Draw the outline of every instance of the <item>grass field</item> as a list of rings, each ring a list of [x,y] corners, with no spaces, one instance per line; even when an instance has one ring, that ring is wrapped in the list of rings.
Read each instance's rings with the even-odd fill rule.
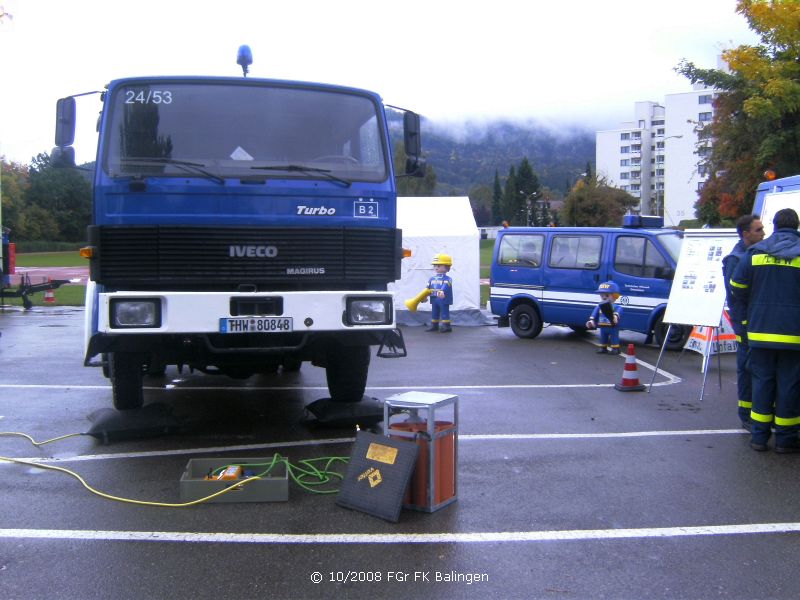
[[[46,252],[42,253],[16,254],[16,265],[22,267],[61,267],[88,266],[88,260],[81,257],[77,251],[71,252]]]
[[[44,253],[17,254],[16,259],[16,264],[21,267],[59,267],[86,266],[89,261],[79,256],[78,252],[50,252]],[[85,285],[66,285],[54,291],[57,306],[80,306],[84,305]],[[485,279],[489,277],[490,266],[494,240],[480,240],[480,278]],[[489,285],[480,285],[480,297],[481,307],[485,307],[489,297]],[[35,306],[49,306],[53,305],[44,302],[44,293],[40,293],[29,296]],[[22,306],[20,298],[4,298],[2,303],[15,306]]]
[[[88,266],[88,261],[80,256],[76,250],[69,252],[51,252],[20,254],[16,254],[16,265],[20,267],[63,267]],[[44,298],[44,293],[38,293],[28,296],[34,306],[84,306],[85,292],[85,285],[63,285],[54,291],[55,303],[45,303]],[[22,306],[22,300],[18,298],[2,297],[2,304],[14,306]]]

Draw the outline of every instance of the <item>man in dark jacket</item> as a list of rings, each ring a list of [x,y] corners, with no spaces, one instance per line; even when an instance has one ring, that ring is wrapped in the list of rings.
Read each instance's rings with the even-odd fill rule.
[[[795,210],[787,208],[778,211],[773,219],[774,233],[767,239],[753,245],[740,261],[730,282],[734,305],[734,314],[746,314],[745,329],[750,350],[750,368],[752,379],[751,437],[750,446],[757,451],[766,450],[773,423],[775,430],[775,451],[781,453],[800,452],[798,433],[800,426],[800,235],[797,231],[800,221]]]
[[[729,254],[722,261],[727,304],[737,343],[737,373],[738,415],[744,428],[750,431],[751,427],[750,413],[752,406],[751,377],[747,363],[749,350],[742,323],[746,318],[746,314],[736,314],[734,310],[734,304],[730,287],[730,281],[740,260],[745,254],[748,248],[764,239],[764,227],[758,215],[744,215],[736,222],[736,228],[740,239]]]

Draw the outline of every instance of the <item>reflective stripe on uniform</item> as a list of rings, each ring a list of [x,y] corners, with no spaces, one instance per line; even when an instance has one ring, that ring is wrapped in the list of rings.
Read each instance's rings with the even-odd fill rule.
[[[760,333],[748,331],[747,336],[749,341],[762,342],[770,342],[780,344],[785,344],[800,345],[800,335],[786,335],[782,334]]]
[[[767,254],[753,254],[751,264],[754,266],[785,266],[789,267],[800,268],[800,257],[796,257],[791,259],[786,259],[780,258]]]
[[[729,282],[732,287],[734,287],[742,289],[747,289],[749,286],[745,284],[738,283],[732,279]]]
[[[786,418],[775,416],[775,424],[778,426],[784,426],[784,427],[800,425],[800,417]]]
[[[744,408],[752,408],[752,401],[740,400],[738,402],[738,406]]]
[[[764,415],[754,412],[756,411],[751,411],[751,419],[763,423],[771,423],[773,420],[773,414]]]

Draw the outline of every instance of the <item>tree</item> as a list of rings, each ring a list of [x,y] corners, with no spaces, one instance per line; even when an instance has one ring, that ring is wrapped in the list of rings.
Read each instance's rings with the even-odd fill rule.
[[[509,174],[505,183],[501,205],[501,213],[503,220],[511,224],[521,225],[525,224],[522,208],[520,205],[520,196],[517,189],[516,176],[516,168],[512,165],[509,170]]]
[[[7,162],[3,157],[0,161],[0,188],[2,192],[2,226],[11,229],[17,236],[21,229],[21,222],[25,208],[25,192],[28,186],[28,171],[27,166],[12,162]]]
[[[394,148],[394,169],[397,176],[397,190],[398,196],[413,197],[423,197],[434,196],[434,191],[436,187],[436,175],[432,165],[428,164],[426,170],[425,174],[423,178],[405,176],[406,155],[402,143],[398,142]]]
[[[91,185],[77,169],[65,169],[55,168],[51,165],[49,155],[42,153],[34,158],[29,169],[30,186],[26,192],[27,228],[26,239],[73,242],[80,242],[86,240],[86,227],[91,223]]]
[[[545,224],[536,219],[538,212],[536,208],[537,199],[540,193],[540,186],[538,178],[526,156],[524,157],[518,169],[516,182],[521,204],[525,214],[525,224],[528,225],[528,213],[532,216],[534,225],[543,225]]]
[[[569,226],[594,226],[598,227],[615,226],[620,226],[624,214],[631,208],[638,204],[638,200],[626,192],[618,188],[610,186],[603,178],[598,179],[596,175],[591,178],[583,178],[576,183],[566,198],[560,217],[561,224]]]
[[[744,45],[723,52],[722,56],[730,68],[730,72],[713,69],[699,69],[692,62],[684,61],[676,69],[694,83],[700,82],[719,91],[714,101],[714,117],[710,125],[700,131],[701,136],[713,139],[711,151],[700,165],[711,174],[696,204],[697,217],[714,225],[724,217],[734,218],[751,211],[753,194],[766,169],[772,169],[782,176],[800,173],[800,4],[795,0],[738,0],[736,10],[746,18],[752,30],[759,35],[761,43],[757,46]]]
[[[502,220],[502,215],[501,204],[503,196],[503,192],[501,186],[498,172],[496,169],[494,179],[492,203],[491,206],[491,219],[493,225],[499,225]]]
[[[492,200],[492,189],[486,185],[474,187],[470,190],[468,195],[473,214],[475,221],[478,226],[484,226],[491,225],[491,214],[490,207]]]

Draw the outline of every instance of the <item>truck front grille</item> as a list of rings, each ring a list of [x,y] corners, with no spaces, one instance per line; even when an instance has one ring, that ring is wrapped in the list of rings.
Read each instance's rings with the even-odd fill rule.
[[[350,228],[295,228],[140,226],[93,226],[89,228],[90,243],[97,249],[92,264],[92,276],[95,281],[111,288],[142,289],[182,289],[279,290],[330,289],[382,285],[400,278],[401,232],[394,229]]]

